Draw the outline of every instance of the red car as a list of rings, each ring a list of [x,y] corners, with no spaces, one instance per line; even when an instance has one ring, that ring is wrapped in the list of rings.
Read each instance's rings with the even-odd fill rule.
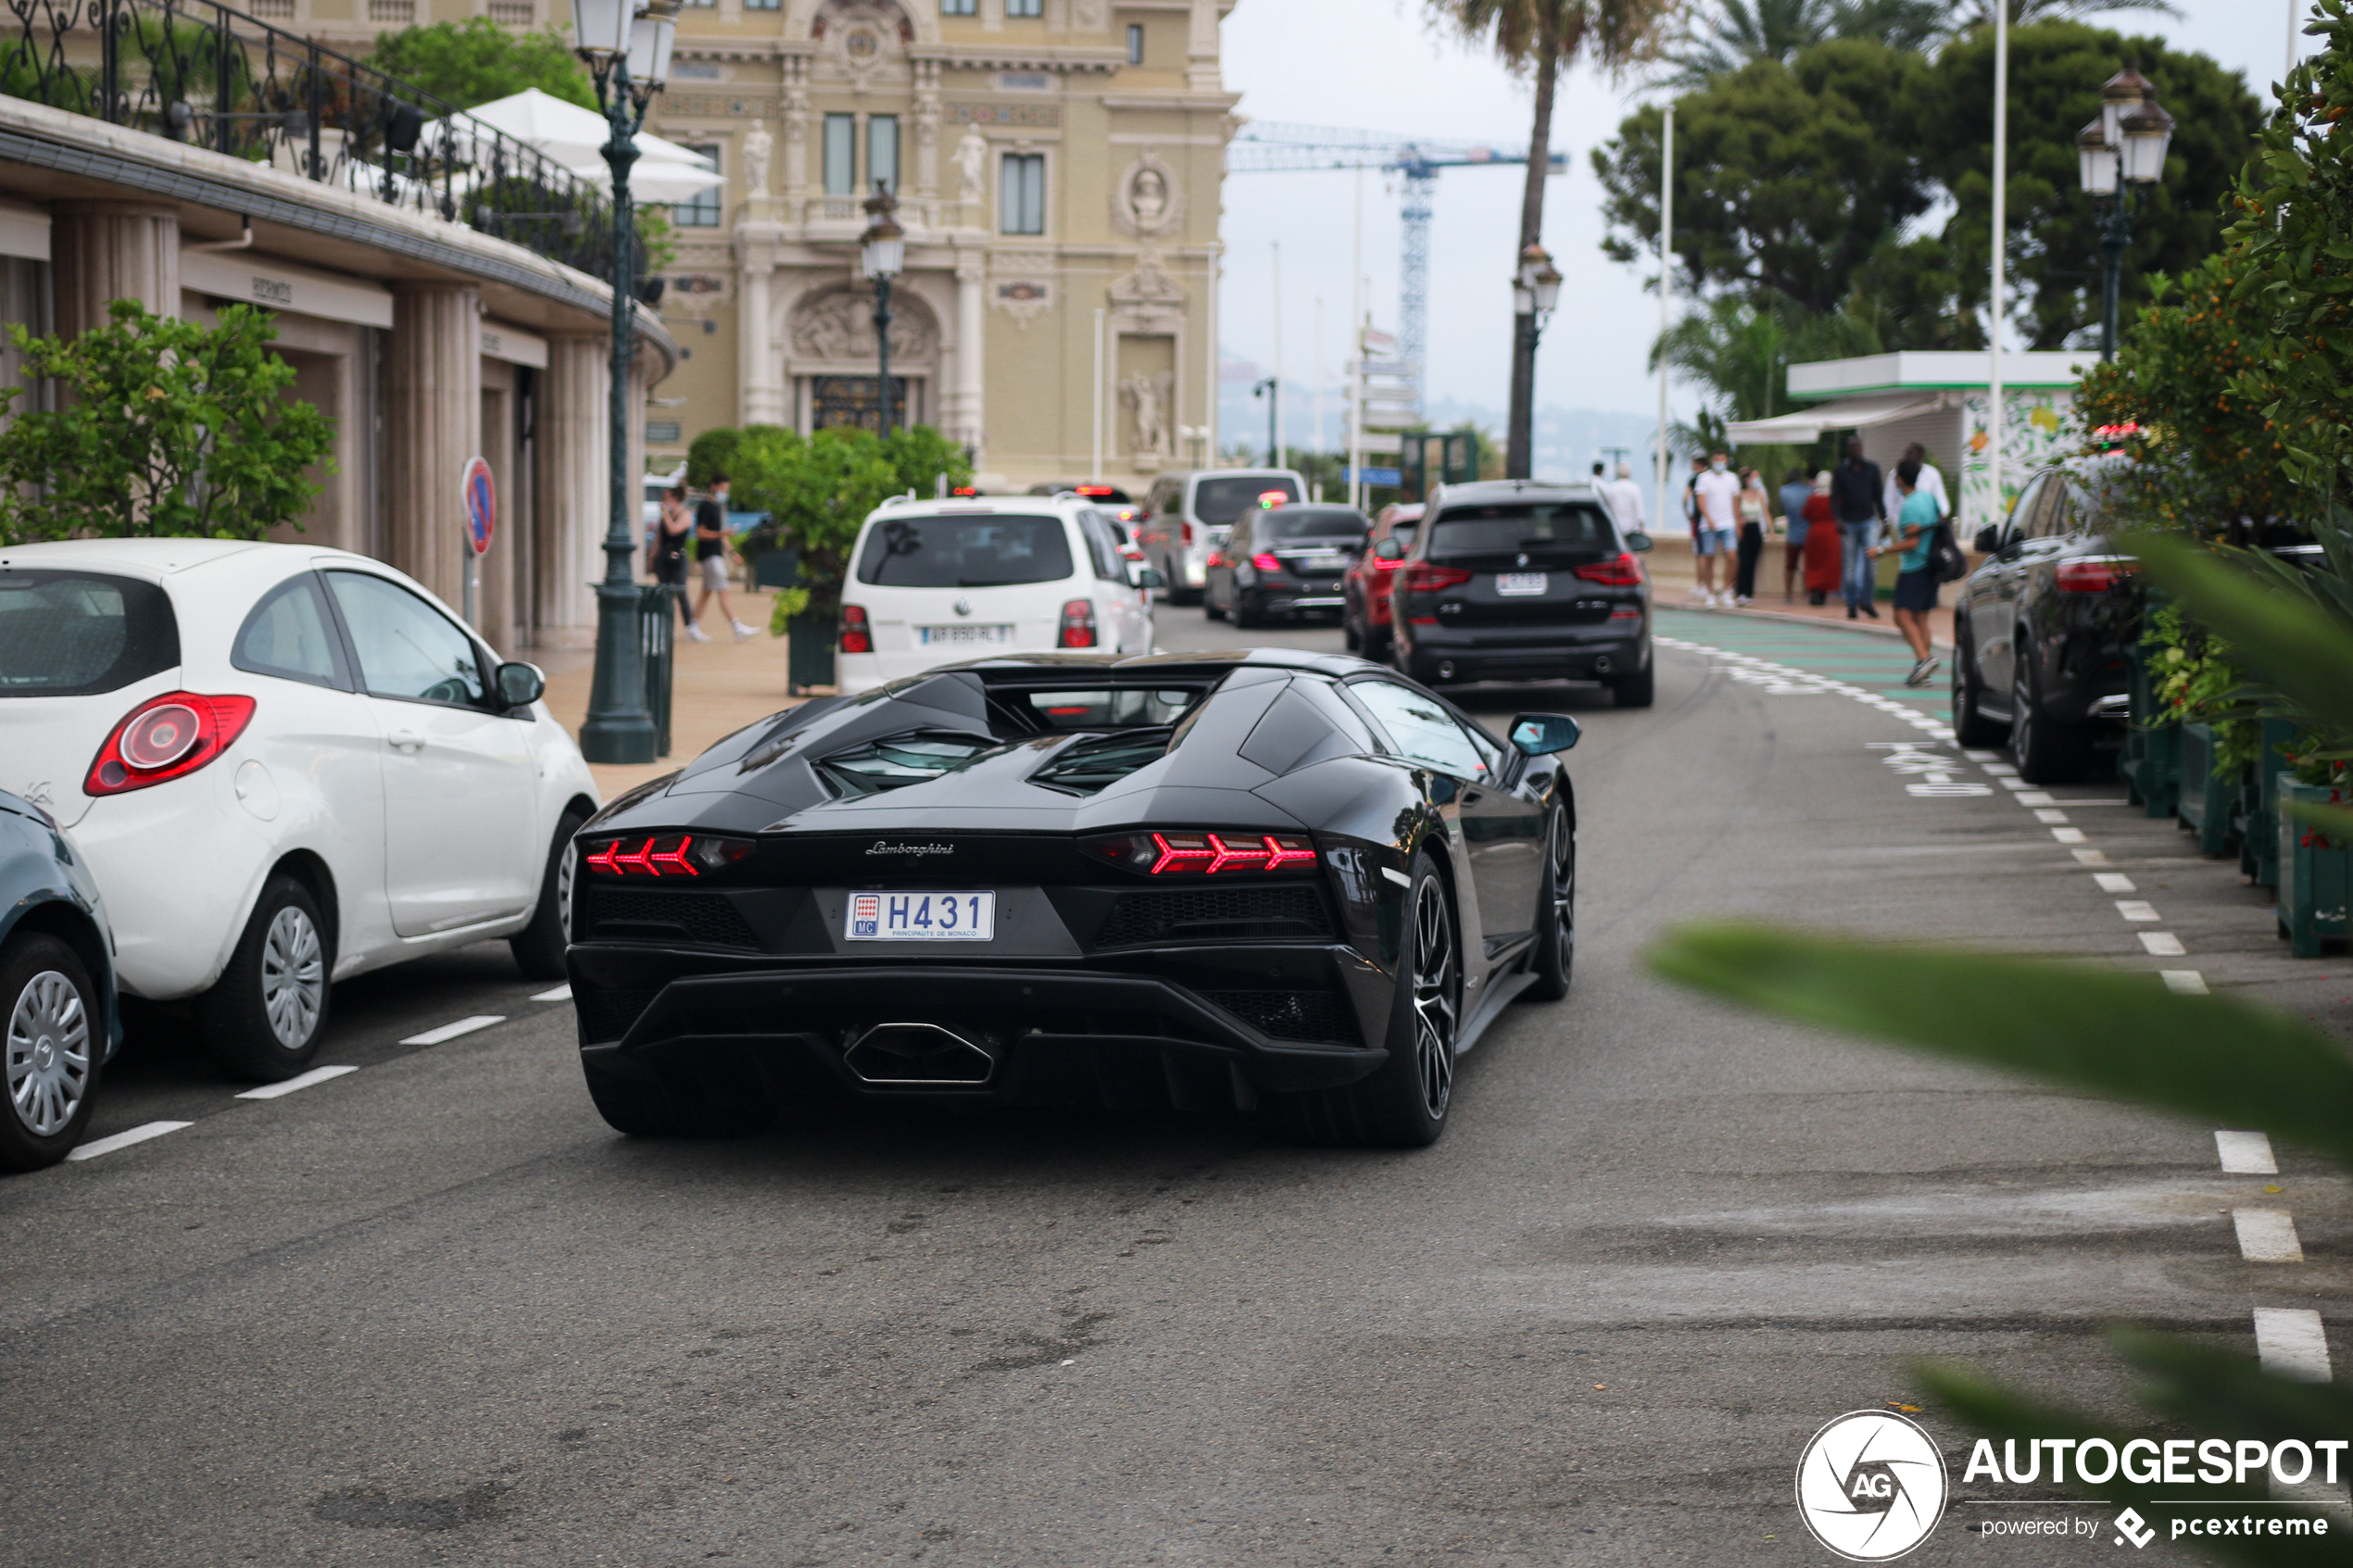
[[[1422,504],[1407,503],[1386,506],[1376,517],[1365,548],[1355,558],[1344,575],[1343,633],[1347,647],[1373,660],[1383,659],[1390,643],[1390,597],[1395,576],[1424,512]]]

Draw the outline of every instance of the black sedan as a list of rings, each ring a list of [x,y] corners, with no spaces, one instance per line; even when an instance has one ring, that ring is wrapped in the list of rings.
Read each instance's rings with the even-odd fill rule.
[[[1338,619],[1346,606],[1344,577],[1353,557],[1365,547],[1370,525],[1364,514],[1349,507],[1307,504],[1254,508],[1241,512],[1227,539],[1212,552],[1205,565],[1203,608],[1208,620],[1230,619],[1236,627],[1255,628],[1274,620],[1295,620],[1309,614]]]
[[[1956,608],[1951,704],[1954,733],[1963,746],[2009,745],[2022,779],[2034,784],[2067,783],[2083,776],[2098,744],[2120,740],[2128,704],[2125,650],[2139,634],[2140,596],[2133,561],[2109,543],[2106,480],[2119,458],[2100,456],[2046,469],[2029,481],[2005,522],[1982,529],[1972,544],[1988,558],[1961,584]]]
[[[9,1109],[0,1116],[0,1171],[26,1171],[55,1163],[72,1148],[87,1124],[99,1073],[120,1040],[112,964],[112,941],[96,885],[64,833],[44,809],[0,791],[0,1023],[5,1025],[5,1075]]]
[[[613,801],[581,831],[570,966],[589,1093],[613,1127],[640,1135],[749,1132],[786,1104],[824,1098],[1265,1110],[1300,1137],[1335,1143],[1417,1147],[1441,1135],[1451,1104],[1455,1062],[1514,997],[1565,997],[1574,951],[1575,805],[1558,753],[1576,743],[1575,720],[1540,713],[1516,719],[1506,745],[1430,692],[1354,658],[1267,649],[1243,653],[1123,658],[1038,655],[959,665],[849,698],[817,699],[723,741],[684,770]]]

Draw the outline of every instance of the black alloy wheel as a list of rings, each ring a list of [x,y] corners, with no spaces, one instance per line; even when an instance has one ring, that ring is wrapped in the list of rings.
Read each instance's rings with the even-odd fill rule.
[[[1449,886],[1427,851],[1416,851],[1412,863],[1411,887],[1406,891],[1389,1029],[1384,1041],[1389,1058],[1368,1077],[1333,1088],[1268,1097],[1268,1108],[1292,1136],[1303,1142],[1354,1147],[1421,1148],[1434,1143],[1443,1132],[1452,1099],[1463,986],[1457,928]]]
[[[2089,762],[2089,737],[2082,728],[2057,721],[2043,710],[2030,640],[2022,635],[2017,639],[2012,697],[2013,719],[2009,731],[2010,748],[2021,780],[2035,784],[2064,784],[2079,780]]]
[[[2001,744],[2009,734],[2009,726],[1986,717],[1982,711],[1983,686],[1976,664],[1972,640],[1965,633],[1957,633],[1954,651],[1951,683],[1951,721],[1957,742],[1964,746],[1988,746]]]
[[[1655,660],[1644,664],[1641,670],[1631,674],[1616,678],[1608,683],[1616,708],[1641,709],[1652,707],[1655,702]]]
[[[1265,619],[1257,596],[1251,591],[1238,587],[1234,591],[1231,608],[1233,624],[1239,629],[1256,629],[1264,624]]]
[[[1529,970],[1536,979],[1523,995],[1533,1000],[1556,1001],[1567,997],[1572,981],[1575,947],[1574,911],[1576,874],[1576,840],[1566,809],[1556,807],[1551,815],[1547,834],[1547,870],[1536,915],[1536,943]]]

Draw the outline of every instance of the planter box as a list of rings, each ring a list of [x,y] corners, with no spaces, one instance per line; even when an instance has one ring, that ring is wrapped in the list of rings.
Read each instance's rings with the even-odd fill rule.
[[[2179,725],[2158,715],[2142,649],[2135,644],[2127,653],[2130,719],[2117,770],[2131,800],[2142,806],[2147,818],[2159,819],[2174,816],[2179,806],[2180,743]]]
[[[754,588],[773,589],[795,586],[799,583],[798,548],[781,547],[758,553],[749,559]]]
[[[812,611],[792,618],[789,624],[788,683],[792,695],[804,695],[814,687],[832,687],[837,684],[836,654],[838,633],[837,613]]]
[[[2241,870],[2257,886],[2276,887],[2279,880],[2277,779],[2289,769],[2288,751],[2297,733],[2297,726],[2284,720],[2265,720],[2261,725],[2261,749],[2246,787],[2243,812],[2245,825],[2241,844]]]
[[[2210,725],[2195,721],[2179,725],[2179,799],[2176,815],[2196,836],[2201,852],[2214,858],[2229,852],[2241,784],[2236,776],[2217,778],[2213,771],[2217,742]]]
[[[2280,936],[2289,941],[2294,957],[2320,957],[2322,939],[2348,935],[2348,901],[2353,898],[2353,849],[2334,843],[2280,809],[2276,827],[2279,879],[2276,914]],[[2333,804],[2340,792],[2329,786],[2299,784],[2287,773],[2275,777],[2275,795],[2282,807],[2294,800]]]

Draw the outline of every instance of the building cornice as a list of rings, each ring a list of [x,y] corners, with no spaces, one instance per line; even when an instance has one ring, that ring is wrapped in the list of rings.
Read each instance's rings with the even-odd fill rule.
[[[911,47],[910,58],[932,61],[950,69],[979,70],[1013,70],[1069,74],[1112,74],[1127,66],[1125,51],[1108,47],[1021,47],[993,44],[981,45],[937,45]]]
[[[1241,94],[1222,93],[1211,94],[1185,91],[1160,94],[1103,94],[1099,101],[1107,108],[1135,110],[1177,110],[1202,112],[1229,113],[1239,101]]]

